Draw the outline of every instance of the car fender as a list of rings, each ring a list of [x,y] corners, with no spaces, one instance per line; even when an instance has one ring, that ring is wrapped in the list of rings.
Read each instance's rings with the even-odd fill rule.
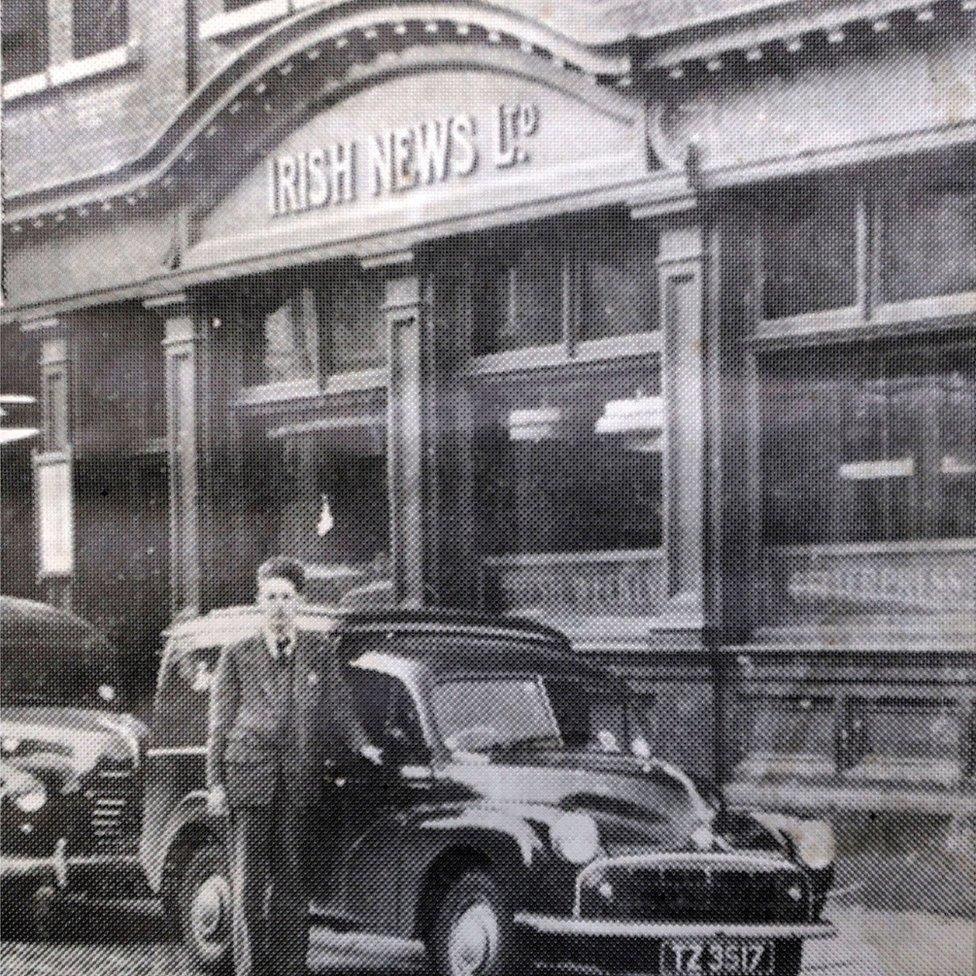
[[[198,789],[185,794],[169,813],[161,830],[157,832],[155,841],[147,841],[148,834],[144,830],[140,850],[140,859],[149,887],[157,894],[162,890],[165,880],[166,872],[174,847],[189,829],[209,834],[221,841],[225,838],[227,827],[227,817],[211,815],[207,809],[207,790]]]
[[[407,938],[416,933],[427,887],[438,867],[455,856],[469,863],[482,863],[504,866],[499,873],[511,884],[516,903],[520,902],[522,888],[544,845],[531,825],[524,817],[502,810],[487,808],[464,808],[438,812],[426,812],[404,826],[400,847],[410,855],[401,859],[400,931]]]

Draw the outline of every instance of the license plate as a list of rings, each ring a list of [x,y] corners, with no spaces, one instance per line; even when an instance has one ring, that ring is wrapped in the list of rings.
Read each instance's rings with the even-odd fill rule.
[[[774,970],[774,944],[769,941],[711,939],[692,942],[664,941],[661,946],[660,957],[660,976],[771,976]]]

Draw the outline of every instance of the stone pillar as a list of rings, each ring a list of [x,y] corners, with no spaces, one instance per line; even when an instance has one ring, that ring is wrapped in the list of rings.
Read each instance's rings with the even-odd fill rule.
[[[663,338],[662,387],[667,409],[666,443],[663,468],[664,542],[667,570],[665,617],[676,629],[701,632],[705,625],[705,503],[707,486],[705,408],[705,311],[703,305],[703,245],[701,228],[695,223],[675,222],[661,232],[658,263]]]
[[[425,351],[428,304],[423,293],[424,284],[416,270],[397,268],[386,279],[384,310],[389,339],[390,379],[388,397],[388,461],[391,527],[391,546],[394,600],[401,605],[422,606],[430,601],[429,561],[431,520],[428,516],[433,505],[426,461],[428,399],[426,385]]]
[[[35,503],[37,516],[36,530],[39,584],[45,599],[68,610],[72,602],[72,583],[75,571],[75,554],[74,471],[72,450],[71,399],[72,340],[70,327],[64,319],[53,318],[25,324],[24,330],[39,337],[41,412],[40,446],[33,453]]]
[[[199,613],[203,603],[203,566],[201,528],[201,383],[202,367],[201,332],[198,320],[185,294],[179,293],[145,301],[145,306],[159,313],[165,320],[164,346],[167,430],[166,434],[170,480],[170,553],[171,603],[174,613],[190,607]]]

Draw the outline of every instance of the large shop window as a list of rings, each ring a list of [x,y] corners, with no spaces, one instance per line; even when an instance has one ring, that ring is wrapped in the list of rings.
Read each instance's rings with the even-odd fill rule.
[[[2,22],[2,81],[9,82],[42,71],[47,67],[49,56],[48,27],[48,14],[46,0],[4,0]]]
[[[472,305],[475,355],[630,335],[658,328],[657,299],[656,234],[646,226],[630,219],[609,217],[588,221],[584,226],[556,225],[524,227],[497,238],[485,252],[478,253],[472,278]]]
[[[495,554],[563,553],[645,549],[659,546],[661,539],[661,461],[656,440],[649,432],[601,433],[600,421],[610,403],[632,403],[636,412],[658,392],[657,369],[630,364],[574,370],[568,373],[533,374],[530,382],[523,376],[485,382],[478,399],[476,451],[478,505],[485,524],[486,551]]]
[[[74,0],[72,28],[73,34],[73,56],[77,59],[85,58],[124,44],[127,39],[128,29],[127,6],[126,0]]]
[[[263,432],[257,425],[253,433],[254,455],[248,459],[246,474],[252,484],[252,527],[259,555],[273,553],[292,555],[308,566],[313,576],[349,577],[346,582],[353,583],[361,573],[384,575],[389,565],[389,511],[387,493],[385,434],[380,414],[345,418],[332,417],[323,421],[323,429],[310,429],[316,422],[303,420],[271,426]],[[338,594],[324,593],[328,599]]]
[[[762,272],[762,297],[763,319],[775,319],[851,306],[855,303],[857,292],[856,188],[843,182],[828,183],[816,181],[810,183],[790,184],[770,193],[763,199]]]
[[[847,543],[976,536],[976,349],[972,344],[915,340],[843,350],[776,354],[767,359],[764,372],[763,465],[765,541],[769,544]]]

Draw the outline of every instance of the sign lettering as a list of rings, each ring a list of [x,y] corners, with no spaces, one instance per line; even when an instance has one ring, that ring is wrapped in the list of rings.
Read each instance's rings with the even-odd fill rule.
[[[467,113],[458,113],[386,130],[363,140],[347,140],[273,157],[268,160],[268,209],[272,217],[353,203],[367,195],[375,198],[398,195],[421,188],[468,177],[488,158],[495,169],[508,169],[530,162],[528,144],[540,128],[541,113],[537,104],[516,102],[500,104],[487,122],[493,133],[488,150],[479,144],[480,120]]]

